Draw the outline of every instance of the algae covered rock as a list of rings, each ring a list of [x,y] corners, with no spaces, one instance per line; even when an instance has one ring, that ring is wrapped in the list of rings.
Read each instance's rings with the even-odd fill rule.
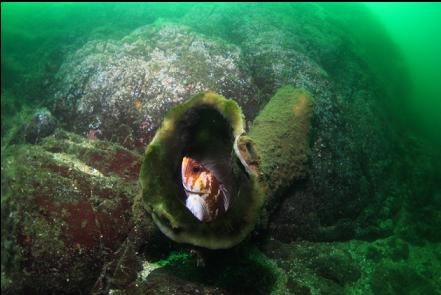
[[[57,82],[53,86],[53,113],[71,129],[89,136],[118,142],[129,148],[142,148],[150,142],[166,112],[199,91],[212,90],[238,102],[250,123],[281,86],[288,85],[308,91],[314,98],[311,123],[309,176],[301,183],[286,184],[285,203],[278,208],[271,226],[276,237],[287,240],[300,238],[326,240],[383,237],[391,234],[395,226],[392,222],[403,202],[399,195],[406,193],[394,171],[401,171],[401,162],[392,160],[401,139],[387,119],[394,109],[390,109],[394,97],[407,96],[407,80],[400,67],[400,58],[385,33],[372,18],[367,9],[353,5],[344,8],[352,12],[344,15],[338,13],[340,6],[321,3],[237,4],[228,5],[204,3],[187,6],[177,18],[165,15],[165,20],[141,27],[120,40],[92,40],[66,58],[57,75]],[[373,37],[382,44],[380,60],[372,61],[370,54],[377,49],[365,42]],[[354,23],[356,27],[373,27],[376,35],[365,31],[360,34],[353,34]],[[389,83],[389,77],[395,77],[401,83]],[[383,211],[385,203],[391,205]]]
[[[387,119],[396,109],[387,108],[394,97],[406,97],[408,84],[399,57],[384,30],[361,5],[312,3],[245,4],[197,3],[178,8],[179,15],[161,8],[161,22],[152,13],[147,17],[149,25],[141,27],[119,40],[91,35],[89,41],[77,50],[61,57],[63,62],[54,80],[48,80],[53,100],[50,109],[65,127],[93,138],[107,139],[121,143],[126,147],[143,149],[150,141],[167,111],[195,93],[210,89],[237,101],[250,122],[281,86],[288,85],[304,88],[314,96],[311,144],[311,177],[303,183],[304,188],[287,192],[287,200],[273,219],[272,228],[277,237],[292,240],[299,238],[329,240],[382,237],[390,235],[395,225],[389,221],[394,219],[403,202],[399,196],[406,193],[394,171],[404,171],[393,158],[401,139],[393,130],[394,119]],[[355,33],[353,28],[373,28]],[[389,204],[387,210],[381,209],[385,203]],[[373,45],[365,40],[378,40]],[[118,31],[118,36],[126,34]]]
[[[121,245],[132,227],[131,222],[133,197],[137,190],[137,180],[140,164],[140,156],[119,146],[100,141],[89,140],[80,136],[58,130],[54,135],[45,138],[37,145],[13,145],[2,151],[2,227],[2,292],[13,294],[29,291],[36,294],[61,293],[78,294],[90,290],[98,276],[105,261],[111,258]]]
[[[276,238],[291,242],[299,238],[311,240],[345,240],[353,238],[364,238],[384,237],[391,234],[395,226],[390,220],[394,220],[400,207],[404,205],[402,195],[406,195],[409,188],[404,188],[402,179],[394,171],[408,171],[401,160],[412,144],[403,149],[403,137],[397,133],[391,116],[396,116],[403,107],[401,103],[410,94],[408,77],[403,69],[403,60],[384,29],[365,6],[354,4],[300,3],[239,3],[228,5],[217,3],[201,3],[193,6],[182,19],[183,23],[204,34],[217,36],[241,47],[243,60],[258,90],[258,101],[263,108],[281,86],[290,85],[307,90],[315,98],[311,124],[310,175],[301,183],[295,183],[285,193],[285,200],[271,219],[271,234]],[[202,20],[197,15],[207,15]],[[373,44],[367,40],[378,40]],[[404,122],[408,122],[408,117],[404,116]],[[430,195],[423,191],[420,195]],[[358,28],[371,28],[364,31]]]
[[[268,187],[267,197],[270,199],[270,203],[276,203],[275,199],[277,194],[283,193],[286,188],[307,177],[309,173],[308,163],[310,154],[309,134],[311,122],[313,104],[312,95],[303,89],[297,89],[291,86],[285,86],[278,90],[255,119],[250,129],[249,136],[254,142],[256,151],[260,158],[260,171],[262,174],[262,180]]]
[[[423,246],[413,246],[409,244],[409,256],[399,260],[395,258],[395,244],[404,242],[394,237],[380,239],[374,242],[355,240],[343,242],[313,242],[301,241],[286,243],[275,240],[269,239],[261,244],[260,249],[278,268],[282,269],[287,278],[285,279],[282,294],[352,294],[356,293],[367,294],[439,294],[441,286],[438,278],[441,272],[439,252],[440,245],[432,244],[427,244]],[[373,260],[372,247],[375,247],[378,253]]]
[[[203,267],[196,265],[197,258],[188,251],[174,251],[159,261],[143,261],[143,266],[135,281],[123,289],[111,289],[112,294],[220,294],[252,294],[261,295],[273,293],[278,294],[285,294],[283,289],[284,277],[279,268],[254,246],[246,243],[232,249],[225,251],[220,250],[211,252],[208,264]]]
[[[120,40],[90,41],[81,48],[67,57],[57,75],[57,82],[53,89],[54,113],[66,123],[66,128],[85,134],[94,134],[97,138],[111,140],[129,147],[144,147],[152,138],[164,115],[171,107],[182,102],[193,94],[210,89],[231,98],[236,99],[245,110],[250,112],[253,105],[254,92],[249,75],[242,69],[240,48],[221,40],[195,33],[189,28],[182,25],[158,22],[154,24],[138,28],[133,32]]]

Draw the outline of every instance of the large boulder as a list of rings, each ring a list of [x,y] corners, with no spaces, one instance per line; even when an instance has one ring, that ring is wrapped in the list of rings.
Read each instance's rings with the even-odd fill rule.
[[[159,22],[153,25],[141,27],[121,40],[91,41],[68,57],[61,67],[57,75],[58,83],[54,85],[55,114],[65,122],[66,127],[89,136],[115,141],[127,147],[144,147],[151,139],[165,114],[171,107],[180,103],[192,95],[209,89],[236,100],[248,113],[252,113],[254,94],[250,76],[242,69],[240,48],[219,39],[211,38],[195,33],[185,26]]]
[[[87,293],[93,285],[98,276],[105,261],[111,258],[127,236],[132,227],[131,219],[133,199],[137,189],[137,178],[140,166],[140,156],[119,146],[96,140],[91,140],[58,130],[55,134],[44,139],[37,145],[13,145],[2,152],[2,206],[2,291],[12,294],[19,292],[29,292],[42,294],[55,293]]]

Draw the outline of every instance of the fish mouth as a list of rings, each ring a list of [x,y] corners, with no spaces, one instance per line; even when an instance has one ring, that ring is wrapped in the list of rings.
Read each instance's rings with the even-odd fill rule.
[[[191,194],[196,194],[200,196],[200,195],[207,194],[204,192],[198,192],[189,190],[185,188],[184,187],[185,192]]]

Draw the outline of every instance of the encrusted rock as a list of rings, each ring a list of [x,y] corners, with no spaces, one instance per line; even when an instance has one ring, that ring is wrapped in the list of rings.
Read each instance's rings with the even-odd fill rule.
[[[158,23],[139,28],[121,40],[115,41],[91,41],[67,58],[57,75],[59,82],[54,86],[55,113],[66,122],[66,127],[94,138],[103,138],[118,142],[128,147],[144,147],[151,139],[165,114],[171,107],[180,103],[192,95],[207,90],[212,90],[238,101],[245,111],[251,112],[255,93],[251,83],[251,77],[242,69],[241,52],[239,48],[224,41],[197,34],[185,26],[168,23]]]
[[[99,274],[104,262],[111,257],[125,239],[131,228],[132,202],[137,190],[137,177],[140,165],[140,156],[121,147],[100,141],[93,141],[71,134],[58,131],[52,136],[46,138],[37,145],[21,145],[11,146],[2,153],[2,292],[4,287],[3,280],[12,282],[10,286],[4,290],[12,293],[33,290],[42,294],[51,292],[78,293],[91,288]]]

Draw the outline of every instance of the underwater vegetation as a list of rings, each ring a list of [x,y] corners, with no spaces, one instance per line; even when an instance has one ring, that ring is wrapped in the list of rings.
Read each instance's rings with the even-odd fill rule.
[[[432,109],[427,120],[415,115],[415,75],[403,52],[379,21],[364,5],[313,3],[186,3],[180,4],[138,3],[2,4],[1,251],[1,289],[6,294],[441,294],[441,142],[434,131],[424,132],[421,127],[437,120]]]

